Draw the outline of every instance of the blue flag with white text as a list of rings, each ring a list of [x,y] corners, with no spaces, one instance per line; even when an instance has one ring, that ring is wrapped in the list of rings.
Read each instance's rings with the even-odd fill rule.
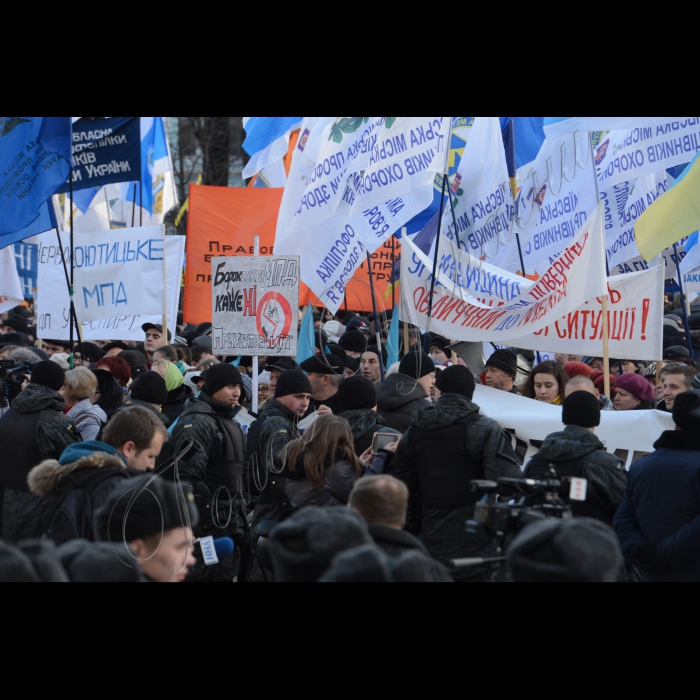
[[[43,204],[69,179],[69,163],[63,154],[70,153],[70,141],[59,119],[52,120],[42,134],[45,117],[0,117],[0,236],[18,233],[34,222],[39,216]],[[8,245],[18,239],[7,242],[0,237],[0,246]]]

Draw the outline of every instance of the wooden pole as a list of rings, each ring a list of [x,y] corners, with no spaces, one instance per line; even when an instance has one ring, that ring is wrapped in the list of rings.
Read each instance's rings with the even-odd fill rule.
[[[256,414],[258,413],[259,403],[258,393],[259,385],[259,359],[256,354],[252,359],[253,363],[252,372],[253,370],[252,387],[252,412]],[[254,236],[254,254],[256,258],[260,255],[260,236]]]
[[[610,398],[610,384],[609,339],[608,310],[608,295],[604,295],[602,298],[603,311],[602,309],[603,321],[603,349],[604,371],[604,392],[607,397]]]

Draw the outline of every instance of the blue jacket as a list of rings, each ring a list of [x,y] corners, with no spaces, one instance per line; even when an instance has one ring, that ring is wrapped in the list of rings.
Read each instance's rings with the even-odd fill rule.
[[[614,528],[618,536],[623,553],[628,558],[638,545],[656,545],[657,562],[647,567],[642,566],[642,578],[646,581],[700,581],[700,436],[686,431],[666,431],[654,446],[656,451],[635,463],[630,470],[625,496],[614,519]]]

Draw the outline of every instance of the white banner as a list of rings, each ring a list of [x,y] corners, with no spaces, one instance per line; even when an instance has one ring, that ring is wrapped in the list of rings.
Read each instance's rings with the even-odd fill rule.
[[[535,161],[519,169],[517,173],[518,193],[515,204],[515,231],[519,233],[525,267],[528,274],[548,268],[554,259],[576,235],[598,204],[595,173],[590,151],[588,133],[575,133],[561,136],[550,142],[545,142]],[[514,238],[494,255],[486,248],[482,249],[486,261],[513,272],[520,271],[521,266],[517,244]]]
[[[606,291],[602,210],[598,207],[573,240],[541,278],[525,291],[505,304],[492,301],[490,306],[470,302],[464,299],[461,288],[448,281],[446,287],[436,281],[433,298],[432,317],[428,322],[428,312],[431,283],[430,269],[423,263],[424,257],[409,240],[402,256],[401,284],[403,301],[401,319],[421,328],[428,328],[449,339],[474,342],[489,341],[502,344],[539,330],[593,298],[603,295]]]
[[[603,141],[595,150],[595,163],[601,190],[607,190],[620,183],[665,170],[672,167],[690,162],[700,149],[700,117],[655,117],[654,126],[640,127],[625,130],[611,131]]]
[[[61,255],[55,231],[39,235],[37,298],[38,334],[43,338],[69,339],[69,298]],[[92,322],[83,322],[84,340],[130,340],[143,341],[144,335],[141,326],[146,323],[162,324],[162,314],[152,315],[124,315]],[[175,333],[181,286],[185,244],[185,236],[166,236],[166,260],[168,283],[168,327],[174,337]],[[61,233],[62,243],[67,263],[70,255],[69,233]]]
[[[600,198],[605,211],[606,248],[610,268],[640,256],[634,230],[637,220],[656,199],[666,192],[669,186],[666,171],[658,173],[641,177],[635,180],[619,183],[609,190],[600,192]]]
[[[299,281],[300,256],[267,256],[263,257],[217,257],[212,259],[213,323],[212,341],[214,353],[218,355],[281,356],[296,356],[298,339]]]
[[[17,269],[12,245],[8,246],[0,250],[0,313],[7,311],[25,302],[21,283]]]
[[[567,118],[558,118],[559,121],[552,121],[557,118],[548,118],[552,123],[546,124],[543,128],[546,138],[551,141],[558,136],[576,131],[585,132],[605,131],[630,129],[640,127],[652,127],[658,118],[650,117],[569,117]]]
[[[564,430],[561,408],[480,385],[475,390],[474,401],[481,409],[480,413],[495,421],[512,436],[512,443],[521,466],[525,465],[538,451],[548,434]],[[640,411],[601,411],[601,424],[594,432],[606,447],[608,452],[617,455],[625,464],[626,469],[643,456],[654,451],[653,445],[664,431],[676,429],[671,414],[654,410]]]
[[[608,319],[610,355],[615,358],[637,360],[661,359],[663,351],[663,321],[664,267],[660,265],[649,270],[608,278]],[[520,348],[588,356],[603,356],[602,298],[597,298],[587,302],[580,307],[536,333],[518,339],[513,343]]]
[[[700,269],[697,269],[691,272],[683,274],[684,291],[688,294],[700,293]]]
[[[97,321],[121,315],[150,315],[166,313],[165,304],[165,234],[162,225],[118,231],[104,231],[92,233],[76,233],[74,239],[74,257],[75,303],[78,319],[83,322]]]
[[[446,137],[451,121],[443,117],[364,117],[345,118],[307,118],[303,124],[299,144],[295,151],[278,219],[275,247],[277,254],[292,255],[305,251],[301,258],[301,278],[330,310],[335,312],[344,301],[346,283],[362,263],[393,234],[433,202],[433,178],[445,165]]]
[[[687,239],[683,239],[677,244],[678,256],[674,253],[673,248],[668,248],[660,254],[663,259],[665,271],[664,273],[665,279],[673,279],[677,281],[677,270],[676,261],[680,262],[683,261],[686,255],[684,247]],[[610,267],[610,272],[611,276],[615,276],[637,271],[649,269],[654,265],[651,263],[647,263],[640,255],[636,257],[619,264]]]

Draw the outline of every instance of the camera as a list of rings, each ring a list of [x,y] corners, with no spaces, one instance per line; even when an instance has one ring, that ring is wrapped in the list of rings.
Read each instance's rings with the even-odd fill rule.
[[[495,481],[475,480],[471,482],[471,491],[482,497],[476,505],[473,520],[467,521],[467,532],[471,534],[484,533],[503,542],[510,539],[526,526],[538,520],[558,517],[563,519],[572,518],[572,509],[561,499],[569,494],[570,484],[555,477],[557,473],[553,472],[553,478],[538,480],[530,479],[500,478]],[[514,496],[513,502],[508,503],[498,502],[499,496]]]
[[[15,365],[13,361],[9,360],[0,360],[0,404],[6,401],[8,406],[12,403],[22,390],[22,385],[25,380],[25,374],[31,374],[35,363]]]

